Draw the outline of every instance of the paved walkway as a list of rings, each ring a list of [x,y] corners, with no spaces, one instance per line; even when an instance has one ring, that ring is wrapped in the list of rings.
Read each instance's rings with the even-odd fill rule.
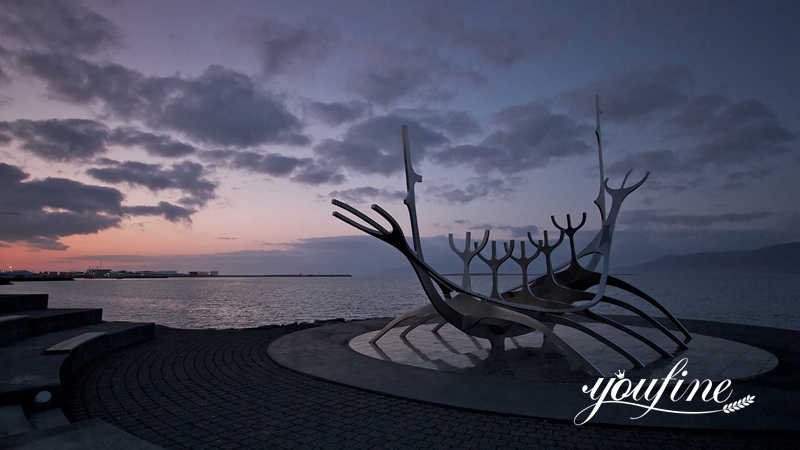
[[[395,398],[323,381],[297,373],[276,364],[267,356],[267,346],[289,330],[278,328],[259,330],[176,330],[158,327],[155,339],[115,353],[86,367],[74,379],[66,391],[65,407],[71,420],[99,418],[130,433],[164,448],[285,448],[289,449],[312,448],[643,448],[800,448],[800,434],[664,431],[598,426],[583,426],[465,411]]]

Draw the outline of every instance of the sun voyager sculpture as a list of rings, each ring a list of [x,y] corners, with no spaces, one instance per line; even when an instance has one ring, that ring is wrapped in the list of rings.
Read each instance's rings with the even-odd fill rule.
[[[647,180],[649,172],[638,182],[626,186],[630,170],[618,188],[612,188],[604,174],[600,120],[599,97],[596,97],[597,127],[595,131],[599,156],[600,189],[594,202],[598,208],[602,225],[590,243],[580,250],[576,249],[575,234],[586,222],[586,212],[576,226],[568,213],[565,221],[551,217],[552,224],[559,230],[559,237],[553,241],[544,230],[543,239],[537,240],[528,232],[528,240],[503,242],[502,255],[498,255],[497,242],[492,240],[488,256],[483,253],[489,243],[490,230],[486,230],[480,242],[473,242],[470,233],[466,232],[466,247],[462,250],[456,248],[452,233],[448,236],[451,248],[463,260],[463,278],[459,286],[425,262],[418,226],[415,198],[415,185],[423,179],[412,167],[407,127],[403,126],[402,133],[407,193],[404,201],[409,213],[413,248],[408,242],[404,232],[396,219],[377,204],[370,208],[388,222],[388,228],[348,204],[335,199],[331,203],[359,219],[361,223],[336,211],[334,216],[357,229],[390,245],[406,256],[431,303],[402,314],[393,320],[369,341],[375,343],[401,322],[412,321],[402,335],[431,320],[440,320],[433,333],[447,323],[469,335],[490,341],[492,353],[504,350],[504,339],[537,331],[542,333],[547,349],[557,349],[595,376],[605,375],[575,348],[559,336],[557,324],[586,334],[624,357],[637,369],[645,366],[634,354],[585,324],[593,322],[613,327],[642,342],[665,358],[672,358],[672,352],[628,326],[597,311],[597,306],[603,303],[614,305],[642,318],[672,341],[678,350],[685,349],[692,336],[682,324],[662,305],[650,296],[626,282],[609,274],[612,237],[623,201]],[[660,322],[628,301],[608,296],[605,290],[609,286],[626,291],[653,306],[665,316],[679,332],[677,336]],[[490,293],[474,292],[470,282],[470,264],[477,255],[491,270],[492,286]],[[510,261],[518,265],[522,275],[522,283],[515,288],[502,292],[498,289],[498,270]],[[528,273],[529,265],[539,256],[545,259],[546,273],[532,280]],[[554,263],[551,258],[554,250],[566,241],[570,248],[570,259],[560,264]],[[607,196],[612,203],[606,208]]]

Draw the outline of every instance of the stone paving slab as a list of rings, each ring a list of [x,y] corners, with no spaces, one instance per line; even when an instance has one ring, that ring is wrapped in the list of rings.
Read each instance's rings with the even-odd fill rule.
[[[274,340],[296,330],[278,327],[256,330],[177,330],[159,327],[155,339],[118,351],[78,372],[66,391],[65,410],[72,421],[98,418],[163,448],[232,449],[236,448],[337,449],[366,448],[659,448],[800,448],[800,433],[667,431],[629,427],[584,426],[470,411],[397,398],[316,379],[282,367],[269,358],[266,350]]]

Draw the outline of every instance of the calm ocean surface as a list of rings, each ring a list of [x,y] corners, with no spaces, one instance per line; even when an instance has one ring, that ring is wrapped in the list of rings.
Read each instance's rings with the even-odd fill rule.
[[[351,278],[198,278],[100,280],[77,280],[69,282],[28,282],[0,287],[0,293],[46,293],[50,295],[50,306],[55,308],[84,307],[104,308],[104,320],[143,321],[181,328],[240,328],[337,318],[353,319],[394,316],[414,307],[426,304],[427,300],[414,276],[356,276]],[[702,319],[800,330],[800,274],[662,274],[623,275],[619,276],[654,297],[680,318]],[[486,293],[492,282],[489,277],[473,277],[473,288]],[[500,277],[503,287],[511,287],[520,281],[515,277]],[[657,315],[642,302],[635,302],[637,306]],[[605,312],[623,313],[614,307],[608,307]],[[627,299],[632,298],[615,291],[613,295]]]

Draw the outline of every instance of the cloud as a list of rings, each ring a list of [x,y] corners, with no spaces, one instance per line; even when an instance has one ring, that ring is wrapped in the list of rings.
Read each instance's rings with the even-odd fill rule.
[[[181,205],[202,207],[210,200],[216,198],[216,192],[217,184],[207,179],[205,168],[200,164],[189,161],[173,164],[170,169],[163,169],[160,164],[148,164],[132,161],[127,161],[108,167],[87,169],[86,173],[94,178],[108,183],[117,184],[125,183],[136,186],[143,186],[154,192],[170,189],[180,190],[185,196],[178,201]]]
[[[208,143],[244,147],[265,143],[278,143],[294,145],[305,145],[310,142],[308,137],[300,134],[301,124],[297,118],[289,112],[280,100],[258,89],[254,81],[247,76],[219,66],[211,66],[199,77],[184,81],[163,104],[163,115],[151,118],[148,122],[153,127],[163,126]]]
[[[296,169],[301,166],[308,163],[309,159],[298,158],[284,155],[277,153],[269,153],[263,154],[251,151],[235,152],[230,161],[230,165],[235,168],[245,169],[252,172],[263,173],[278,177],[286,176],[292,173]]]
[[[751,222],[777,216],[777,212],[761,211],[746,213],[729,213],[698,215],[676,214],[670,210],[637,209],[627,211],[619,217],[620,223],[633,227],[644,228],[661,228],[678,227],[687,228],[708,227],[721,224],[735,224]]]
[[[346,85],[348,90],[372,102],[382,105],[387,105],[403,98],[416,98],[428,101],[448,101],[456,94],[452,89],[453,83],[473,85],[486,83],[485,77],[474,71],[463,69],[445,60],[431,47],[415,48],[402,48],[381,42],[368,42],[363,47],[367,60],[367,67],[353,70],[348,76]]]
[[[527,241],[527,233],[530,232],[534,237],[539,233],[539,229],[536,225],[517,226],[506,224],[486,223],[472,224],[470,220],[462,219],[452,221],[453,225],[457,225],[467,229],[473,234],[473,241],[480,241],[485,230],[490,230],[490,241],[497,241],[500,245],[500,250],[502,253],[502,242],[504,238],[498,238],[497,234],[504,235],[497,231],[506,231],[510,239],[521,239]],[[454,231],[454,236],[457,242],[461,235],[462,239],[464,235]],[[457,247],[462,245],[457,243]]]
[[[22,119],[11,122],[0,122],[0,132],[6,131],[6,139],[14,138],[21,141],[21,148],[41,158],[59,162],[79,160],[89,160],[100,154],[106,152],[106,140],[108,136],[108,128],[103,124],[92,120],[74,119],[55,119],[35,121]]]
[[[123,196],[117,189],[83,184],[75,181],[61,178],[50,178],[25,181],[30,176],[17,167],[0,162],[0,202],[5,210],[19,212],[20,216],[6,216],[0,223],[0,241],[12,243],[21,242],[40,249],[62,250],[68,247],[59,241],[63,237],[79,234],[92,234],[110,228],[120,226]]]
[[[677,174],[698,174],[711,167],[717,169],[717,174],[730,169],[728,176],[733,180],[742,179],[745,173],[752,179],[769,175],[774,165],[767,164],[775,158],[791,152],[797,148],[795,135],[781,122],[773,111],[761,102],[754,100],[732,101],[721,95],[707,94],[691,98],[666,120],[670,136],[689,142],[676,149],[651,150],[635,153],[629,153],[609,166],[609,173],[621,174],[633,167],[657,170],[662,173]],[[738,187],[737,183],[725,185],[729,188]],[[747,165],[745,170],[732,168]]]
[[[320,62],[330,55],[336,47],[340,39],[338,33],[320,24],[293,25],[266,18],[250,20],[237,30],[237,34],[241,41],[254,47],[258,53],[262,64],[264,74],[268,76],[289,73],[299,73]]]
[[[101,104],[107,114],[126,119],[145,117],[162,105],[171,91],[176,89],[181,79],[148,77],[139,72],[114,63],[96,64],[72,55],[62,54],[30,52],[21,52],[16,58],[21,68],[26,72],[39,78],[46,83],[46,90],[49,96],[62,101],[83,105]]]
[[[477,145],[469,144],[454,146],[435,153],[431,159],[435,162],[445,165],[471,165],[477,173],[484,174],[494,170],[507,174],[513,174],[525,170],[545,167],[554,161],[576,155],[581,155],[593,151],[590,141],[592,134],[592,127],[567,115],[554,113],[542,104],[534,102],[508,108],[496,114],[493,121],[499,126],[495,131],[491,132],[483,142]]]
[[[465,136],[479,134],[482,130],[482,126],[472,113],[467,111],[449,110],[436,110],[428,108],[404,108],[393,111],[393,114],[412,118],[454,139],[459,139]]]
[[[12,166],[4,163],[0,163],[0,185],[6,187],[22,181],[30,176],[24,172],[16,166]]]
[[[700,187],[705,181],[702,176],[682,176],[660,179],[654,176],[648,179],[646,183],[648,191],[667,191],[671,193],[676,194]],[[655,198],[648,197],[642,200],[647,204],[651,204],[655,202]],[[624,176],[620,172],[619,176]]]
[[[203,206],[209,199],[214,198],[216,185],[203,178],[202,165],[188,162],[173,165],[172,170],[163,170],[157,165],[128,162],[115,164],[114,171],[99,169],[98,177],[113,182],[125,182],[143,185],[155,191],[170,188],[181,189],[188,196],[178,201],[185,206],[174,205],[163,201],[154,206],[143,205],[123,206],[124,195],[115,188],[85,184],[64,178],[29,179],[29,175],[16,166],[0,163],[0,203],[5,211],[20,212],[20,216],[8,216],[0,222],[0,241],[11,243],[24,243],[35,248],[49,250],[64,250],[68,248],[60,239],[68,236],[91,234],[120,226],[125,216],[161,216],[172,222],[182,221],[189,223],[192,214],[197,211],[192,206]]]
[[[736,189],[746,186],[748,182],[750,182],[764,178],[776,169],[773,167],[763,167],[761,168],[756,168],[751,170],[735,171],[731,172],[726,175],[726,180],[722,187],[722,188],[727,190]]]
[[[639,122],[644,121],[659,113],[666,114],[681,106],[688,100],[693,83],[691,72],[687,68],[680,66],[665,66],[654,69],[611,76],[592,83],[582,88],[569,91],[554,97],[556,104],[564,106],[570,114],[579,117],[594,117],[595,112],[594,96],[600,95],[604,121],[618,123]]]
[[[314,147],[315,154],[321,159],[335,166],[366,174],[379,174],[386,175],[404,170],[401,135],[401,125],[408,125],[413,158],[418,161],[424,158],[430,150],[441,146],[449,141],[444,135],[421,124],[414,120],[402,116],[388,115],[368,119],[351,126],[341,140],[325,139]]]
[[[105,49],[118,46],[120,42],[120,31],[112,22],[88,9],[76,1],[30,0],[4,0],[0,5],[0,32],[3,36],[13,39],[26,46],[57,52],[84,54],[92,54]]]
[[[11,81],[11,77],[8,73],[8,69],[6,65],[11,59],[12,53],[2,46],[0,46],[0,83],[7,83]],[[0,96],[0,106],[9,100],[7,100],[8,97]]]
[[[643,39],[652,39],[655,35],[662,39],[683,39],[682,42],[690,43],[700,41],[718,32],[716,25],[720,22],[726,22],[731,25],[742,20],[744,9],[732,8],[715,8],[712,3],[701,5],[688,2],[628,1],[616,3],[614,8],[609,8],[605,11],[608,15],[604,20],[602,35],[615,39],[628,41]],[[709,20],[709,15],[714,18]]]
[[[719,110],[731,102],[725,97],[717,94],[704,94],[691,98],[670,118],[668,122],[676,134],[690,134],[698,132],[705,128],[709,120],[715,116]]]
[[[430,186],[426,188],[426,191],[446,203],[466,204],[478,199],[489,197],[506,197],[514,191],[509,185],[509,180],[495,178],[479,177],[468,180],[464,186],[458,187],[452,184],[437,186]]]
[[[66,119],[30,120],[21,119],[13,122],[0,122],[0,144],[7,144],[15,139],[21,142],[21,148],[43,159],[60,162],[75,161],[86,161],[106,152],[109,145],[116,145],[126,147],[141,147],[151,155],[171,158],[189,155],[196,152],[195,146],[175,140],[168,136],[141,131],[132,127],[122,127],[111,130],[103,123],[91,120],[79,119]]]
[[[304,165],[296,171],[290,180],[300,183],[312,185],[331,184],[340,184],[345,181],[346,177],[335,168],[326,167],[320,160],[316,160]]]
[[[438,100],[448,100],[455,95],[452,91],[441,90],[430,74],[419,68],[397,67],[374,68],[353,74],[348,86],[351,91],[371,101],[382,105],[386,105],[403,97],[412,95],[423,96]]]
[[[527,233],[531,233],[535,237],[539,232],[539,228],[533,225],[521,226],[520,227],[508,225],[495,225],[494,229],[504,230],[510,232],[512,238],[521,239],[527,238]]]
[[[212,65],[199,77],[148,77],[139,72],[114,63],[97,64],[69,55],[25,52],[18,57],[19,64],[27,71],[45,82],[48,94],[60,100],[81,105],[100,104],[108,114],[123,120],[138,120],[154,129],[180,132],[192,139],[215,145],[246,147],[262,144],[306,145],[311,141],[301,133],[302,124],[297,117],[290,113],[282,101],[260,87],[250,77],[218,65]]]
[[[695,135],[701,139],[700,143],[692,149],[688,163],[695,165],[720,165],[739,164],[751,160],[761,160],[789,152],[795,139],[795,135],[781,123],[773,111],[761,102],[754,100],[748,100],[733,102],[716,95],[712,106],[702,98],[688,103],[676,116],[673,121],[678,131]],[[688,118],[694,118],[699,115],[698,108],[706,118],[698,124],[689,122]]]
[[[103,123],[84,119],[67,119],[29,120],[21,119],[13,122],[0,122],[0,145],[10,143],[15,139],[19,141],[21,148],[43,159],[58,162],[85,162],[93,159],[100,163],[113,161],[97,156],[106,152],[109,146],[113,145],[125,147],[142,147],[149,155],[173,158],[189,155],[197,151],[194,146],[174,139],[168,136],[155,134],[138,130],[132,127],[122,127],[111,130]]]
[[[536,225],[516,226],[505,224],[499,224],[487,223],[473,226],[469,226],[471,230],[489,230],[493,232],[496,230],[508,231],[510,234],[512,239],[527,239],[527,233],[530,232],[534,237],[539,233],[539,229]]]
[[[162,201],[155,206],[140,205],[138,206],[124,206],[122,209],[125,214],[141,216],[162,216],[167,220],[174,222],[183,221],[187,223],[191,223],[191,215],[197,211]]]
[[[362,118],[368,111],[369,104],[355,100],[345,103],[339,102],[327,103],[316,101],[303,104],[303,111],[308,115],[328,125],[335,126],[356,121]]]
[[[133,146],[138,146],[144,148],[149,155],[173,158],[185,156],[196,152],[195,147],[189,144],[177,141],[168,136],[162,135],[158,135],[142,131],[129,127],[122,127],[114,130],[109,137],[110,143],[128,147]]]
[[[30,176],[17,167],[6,164],[0,162],[0,174],[2,179],[4,208],[24,211],[29,209],[26,204],[60,210],[66,210],[78,213],[98,212],[116,215],[120,214],[120,204],[123,198],[120,192],[112,188],[88,185],[64,178],[48,178],[23,182]]]
[[[491,230],[490,239],[498,240],[494,237],[497,230],[503,231],[507,231],[512,239],[527,239],[527,233],[529,232],[535,237],[540,231],[539,227],[532,225],[517,226],[508,224],[484,223],[473,225],[471,221],[466,219],[459,219],[451,221],[455,225],[459,225],[473,231]]]
[[[256,173],[267,174],[274,177],[287,178],[295,182],[312,185],[329,184],[339,184],[345,180],[345,176],[336,167],[329,167],[320,160],[312,158],[301,158],[275,153],[261,153],[250,151],[220,150],[205,151],[200,155],[207,159],[220,163],[226,164],[230,167]]]
[[[680,154],[672,150],[652,150],[635,153],[626,152],[623,157],[606,166],[606,170],[610,175],[623,176],[631,169],[648,170],[656,170],[660,173],[676,173],[697,172],[700,168],[691,166],[687,161],[682,158]]]
[[[492,29],[469,25],[452,13],[438,8],[426,8],[420,10],[417,15],[421,19],[421,23],[432,33],[473,54],[481,60],[496,66],[506,68],[511,67],[533,56],[558,53],[567,39],[567,27],[547,22],[540,22],[528,25],[524,30],[515,30],[507,27]]]
[[[327,198],[342,200],[347,203],[360,204],[372,203],[377,200],[388,201],[393,201],[405,199],[406,192],[397,190],[392,190],[384,188],[377,188],[369,186],[363,186],[342,190],[333,191],[328,194]]]

